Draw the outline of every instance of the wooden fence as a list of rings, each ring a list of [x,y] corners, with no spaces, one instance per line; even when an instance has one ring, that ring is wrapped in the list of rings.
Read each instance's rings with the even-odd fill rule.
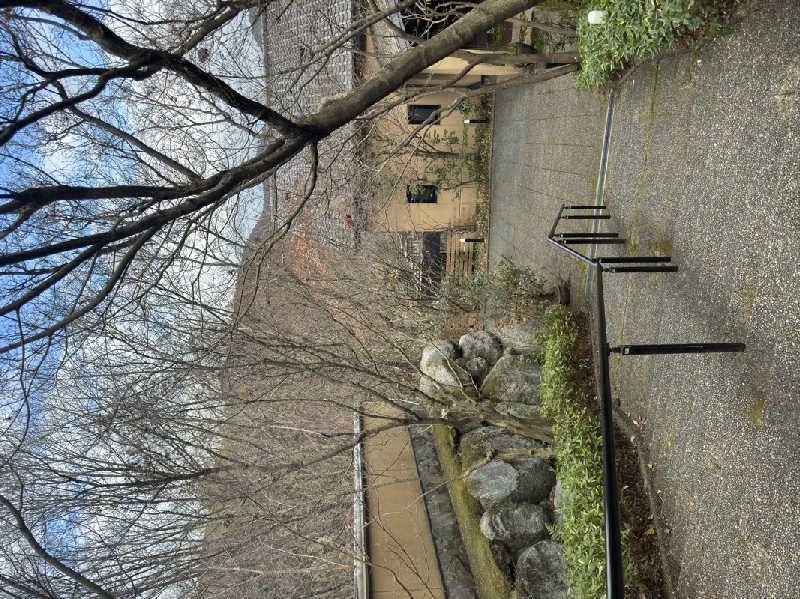
[[[471,242],[461,242],[460,239],[474,239],[477,235],[475,231],[457,230],[451,229],[443,233],[447,240],[446,245],[446,271],[448,280],[452,283],[456,283],[473,274],[475,266],[476,250],[480,244]]]

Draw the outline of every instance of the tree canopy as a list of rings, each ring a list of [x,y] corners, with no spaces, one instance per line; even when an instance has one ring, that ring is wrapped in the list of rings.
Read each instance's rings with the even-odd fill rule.
[[[319,596],[341,596],[340,580],[326,578],[324,563],[335,566],[348,536],[319,537],[296,522],[302,516],[348,504],[350,496],[324,495],[350,474],[342,452],[356,443],[343,415],[359,409],[359,397],[386,402],[419,393],[402,368],[416,376],[405,353],[401,308],[386,300],[384,313],[374,309],[378,296],[363,285],[365,270],[347,267],[335,279],[362,283],[359,294],[301,280],[269,253],[307,203],[316,182],[320,144],[334,132],[361,118],[415,74],[461,48],[486,29],[536,3],[531,0],[493,0],[461,5],[436,35],[391,57],[376,75],[313,107],[287,104],[274,84],[277,75],[303,87],[336,52],[360,53],[359,36],[412,3],[363,7],[357,18],[329,27],[290,69],[267,70],[257,42],[259,17],[277,26],[292,2],[225,1],[77,2],[62,0],[0,0],[0,349],[3,431],[0,447],[0,576],[6,596],[157,596],[240,584],[227,561],[242,553],[250,537],[283,539],[273,572],[252,589],[255,597],[285,594],[274,572],[305,571]],[[301,154],[310,168],[295,210],[253,248],[246,234],[263,207],[261,184]],[[378,329],[386,335],[388,355],[376,355],[363,339]],[[275,288],[293,290],[291,311],[279,311]],[[405,407],[389,426],[425,418]],[[242,317],[254,305],[265,312]],[[319,427],[320,415],[328,414],[328,427]],[[309,474],[309,465],[330,464]],[[306,320],[293,330],[291,319]],[[258,381],[245,376],[258,369]]]

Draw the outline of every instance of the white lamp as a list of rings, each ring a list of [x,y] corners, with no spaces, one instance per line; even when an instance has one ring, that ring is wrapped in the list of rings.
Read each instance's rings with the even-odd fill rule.
[[[593,10],[588,13],[588,22],[593,25],[605,24],[608,12],[603,10]]]

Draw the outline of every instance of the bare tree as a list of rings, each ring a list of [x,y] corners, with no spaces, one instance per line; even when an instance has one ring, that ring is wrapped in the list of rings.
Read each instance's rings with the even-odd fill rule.
[[[349,427],[352,411],[380,416],[389,428],[415,422],[494,422],[546,436],[543,423],[511,422],[481,405],[455,413],[447,396],[430,397],[417,390],[415,304],[399,300],[375,274],[379,260],[341,260],[337,270],[299,272],[283,266],[280,256],[295,250],[291,236],[331,158],[319,149],[330,135],[362,117],[419,71],[460,49],[487,27],[534,4],[531,0],[488,0],[438,24],[439,33],[393,58],[374,77],[319,107],[298,105],[275,84],[280,77],[302,88],[337,51],[358,52],[357,37],[398,9],[373,9],[306,49],[299,64],[264,71],[259,57],[245,50],[259,12],[273,16],[287,5],[249,1],[94,5],[60,0],[0,1],[0,123],[0,273],[3,283],[0,332],[4,429],[0,446],[1,580],[7,596],[158,596],[171,590],[215,596],[239,589],[260,597],[285,595],[301,571],[304,586],[320,596],[339,597],[353,556],[348,554],[349,529],[340,522],[351,496],[340,491],[351,476],[348,452],[356,442]],[[238,232],[261,211],[260,184],[304,155],[309,169],[298,180],[299,194],[275,229],[248,241]],[[271,556],[268,562],[253,559],[252,548]],[[331,514],[321,526],[311,516]],[[391,416],[375,406],[392,406]]]

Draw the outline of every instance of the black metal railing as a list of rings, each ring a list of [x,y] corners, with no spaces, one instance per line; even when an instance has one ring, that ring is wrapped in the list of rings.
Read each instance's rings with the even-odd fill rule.
[[[606,549],[606,599],[624,599],[624,583],[621,550],[618,499],[609,371],[609,357],[611,353],[626,355],[650,355],[684,353],[739,352],[744,351],[745,345],[741,343],[705,343],[626,345],[612,347],[607,343],[603,280],[604,273],[657,272],[675,272],[679,269],[671,263],[671,257],[627,257],[611,256],[589,257],[570,247],[574,245],[621,245],[626,242],[616,233],[591,233],[559,232],[558,228],[562,221],[607,220],[611,217],[604,206],[575,205],[571,206],[564,205],[560,209],[548,236],[548,242],[594,268],[596,285],[596,321],[600,358],[598,382],[598,392],[601,405],[601,425]]]

